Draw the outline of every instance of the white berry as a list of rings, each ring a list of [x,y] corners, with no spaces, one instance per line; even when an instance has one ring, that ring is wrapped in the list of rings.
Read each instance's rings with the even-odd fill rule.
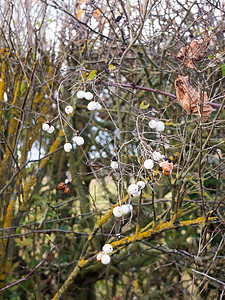
[[[143,189],[145,187],[146,183],[142,181],[138,181],[137,184],[139,189]]]
[[[66,114],[71,114],[73,111],[73,107],[71,106],[66,106],[65,110]]]
[[[101,110],[102,106],[100,103],[96,102],[96,110]]]
[[[84,98],[86,93],[83,91],[81,90],[77,92],[77,97],[80,99]]]
[[[80,136],[75,136],[73,139],[74,142],[79,146],[84,144],[84,138]]]
[[[96,257],[98,261],[101,261],[102,255],[103,257],[103,252],[101,250],[97,255],[97,257]]]
[[[91,101],[87,106],[87,109],[91,111],[95,110],[96,108],[96,102],[95,101]]]
[[[111,260],[110,256],[108,254],[104,254],[103,256],[102,254],[101,261],[103,264],[109,264]]]
[[[156,127],[157,122],[155,120],[151,120],[149,123],[150,128],[155,129],[153,128],[157,128]]]
[[[113,250],[113,248],[110,244],[106,244],[102,247],[102,251],[106,254],[108,254],[112,252]]]
[[[65,179],[65,184],[68,184],[69,183],[69,179]]]
[[[112,161],[110,165],[112,169],[117,169],[118,167],[119,166],[117,161]]]
[[[138,185],[135,184],[131,184],[128,188],[128,192],[129,194],[133,194],[137,192],[138,192]]]
[[[94,96],[93,95],[91,92],[86,92],[84,97],[85,97],[86,100],[92,100]]]
[[[129,206],[126,204],[125,204],[121,206],[123,214],[126,214],[130,212]]]
[[[64,145],[64,149],[66,152],[70,152],[72,149],[72,144],[68,142],[65,144]]]
[[[133,211],[133,206],[129,204],[128,203],[128,207],[130,212]]]
[[[156,124],[156,129],[159,131],[163,131],[165,127],[164,123],[162,121],[158,121]]]
[[[153,159],[156,161],[158,161],[163,158],[163,154],[162,156],[161,153],[157,151],[154,151],[152,155]]]
[[[45,123],[42,124],[42,129],[45,131],[47,131],[49,128],[50,127],[49,124]]]
[[[139,197],[141,193],[141,191],[138,191],[132,194],[134,195],[131,196],[138,197]]]
[[[154,163],[152,159],[148,159],[144,161],[144,167],[147,169],[152,169],[154,165]]]
[[[53,133],[55,129],[54,126],[51,125],[47,131],[50,135],[51,134]]]
[[[113,213],[116,218],[117,216],[117,218],[122,216],[123,212],[122,213],[122,208],[119,206],[117,206],[113,209]]]

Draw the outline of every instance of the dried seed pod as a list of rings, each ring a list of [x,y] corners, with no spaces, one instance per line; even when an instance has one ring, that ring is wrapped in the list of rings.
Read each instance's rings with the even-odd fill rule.
[[[66,184],[65,190],[64,188],[64,193],[68,194],[69,192],[70,194],[70,190],[68,186]]]
[[[174,163],[170,162],[167,161],[162,164],[162,169],[165,176],[169,176],[173,169],[173,164]]]
[[[60,182],[58,185],[58,190],[64,190],[67,186],[65,182]]]
[[[171,171],[165,171],[162,173],[166,176],[169,176],[171,173]]]

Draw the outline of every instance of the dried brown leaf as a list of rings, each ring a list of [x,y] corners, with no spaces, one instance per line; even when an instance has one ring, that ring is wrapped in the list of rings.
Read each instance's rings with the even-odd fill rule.
[[[212,37],[211,36],[209,37],[199,39],[201,40],[196,40],[192,41],[189,45],[181,47],[181,48],[177,56],[177,59],[182,60],[185,66],[189,67],[190,68],[195,68],[195,66],[198,62],[204,58],[207,52],[210,41]]]
[[[175,82],[175,86],[177,99],[182,107],[190,114],[193,113],[200,116],[201,104],[203,100],[202,117],[202,122],[207,121],[208,117],[214,109],[211,106],[208,102],[208,98],[206,92],[199,94],[190,84],[188,80],[188,76],[181,76],[179,74]]]
[[[85,13],[83,9],[82,9],[79,8],[75,10],[76,16],[78,20],[82,20],[81,19],[84,14]]]

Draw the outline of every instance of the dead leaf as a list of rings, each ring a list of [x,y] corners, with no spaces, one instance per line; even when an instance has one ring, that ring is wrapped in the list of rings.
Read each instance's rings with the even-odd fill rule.
[[[190,68],[195,68],[197,63],[204,58],[207,52],[210,41],[212,37],[211,36],[209,37],[199,39],[201,40],[196,40],[192,41],[189,45],[181,47],[181,48],[177,56],[177,59],[182,60],[184,63],[184,65]]]
[[[98,9],[96,9],[93,14],[94,18],[96,18],[98,20],[102,19],[101,18],[101,11]]]
[[[75,11],[77,19],[80,20],[81,20],[82,17],[84,13],[85,13],[83,9],[76,9]]]
[[[188,76],[181,76],[179,74],[175,82],[175,86],[177,99],[182,107],[190,114],[193,113],[200,116],[201,104],[203,100],[202,119],[203,122],[207,121],[208,117],[214,109],[212,107],[208,102],[208,98],[206,92],[199,94],[190,84],[188,80]]]

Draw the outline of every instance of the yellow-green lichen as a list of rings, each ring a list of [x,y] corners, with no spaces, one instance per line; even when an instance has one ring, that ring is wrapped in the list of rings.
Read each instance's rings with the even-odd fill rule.
[[[78,265],[80,268],[84,267],[88,260],[86,260],[82,258],[78,264]]]
[[[0,101],[4,101],[5,83],[5,79],[4,81],[5,77],[6,65],[4,62],[2,65],[1,75],[0,82]],[[2,123],[1,121],[2,119],[3,104],[4,103],[0,102],[0,126]]]
[[[11,226],[11,222],[13,217],[14,207],[14,205],[15,201],[13,200],[12,199],[8,205],[7,210],[7,211],[4,224],[4,228],[7,228]],[[4,247],[6,247],[7,241],[9,239],[4,239],[3,242]]]

